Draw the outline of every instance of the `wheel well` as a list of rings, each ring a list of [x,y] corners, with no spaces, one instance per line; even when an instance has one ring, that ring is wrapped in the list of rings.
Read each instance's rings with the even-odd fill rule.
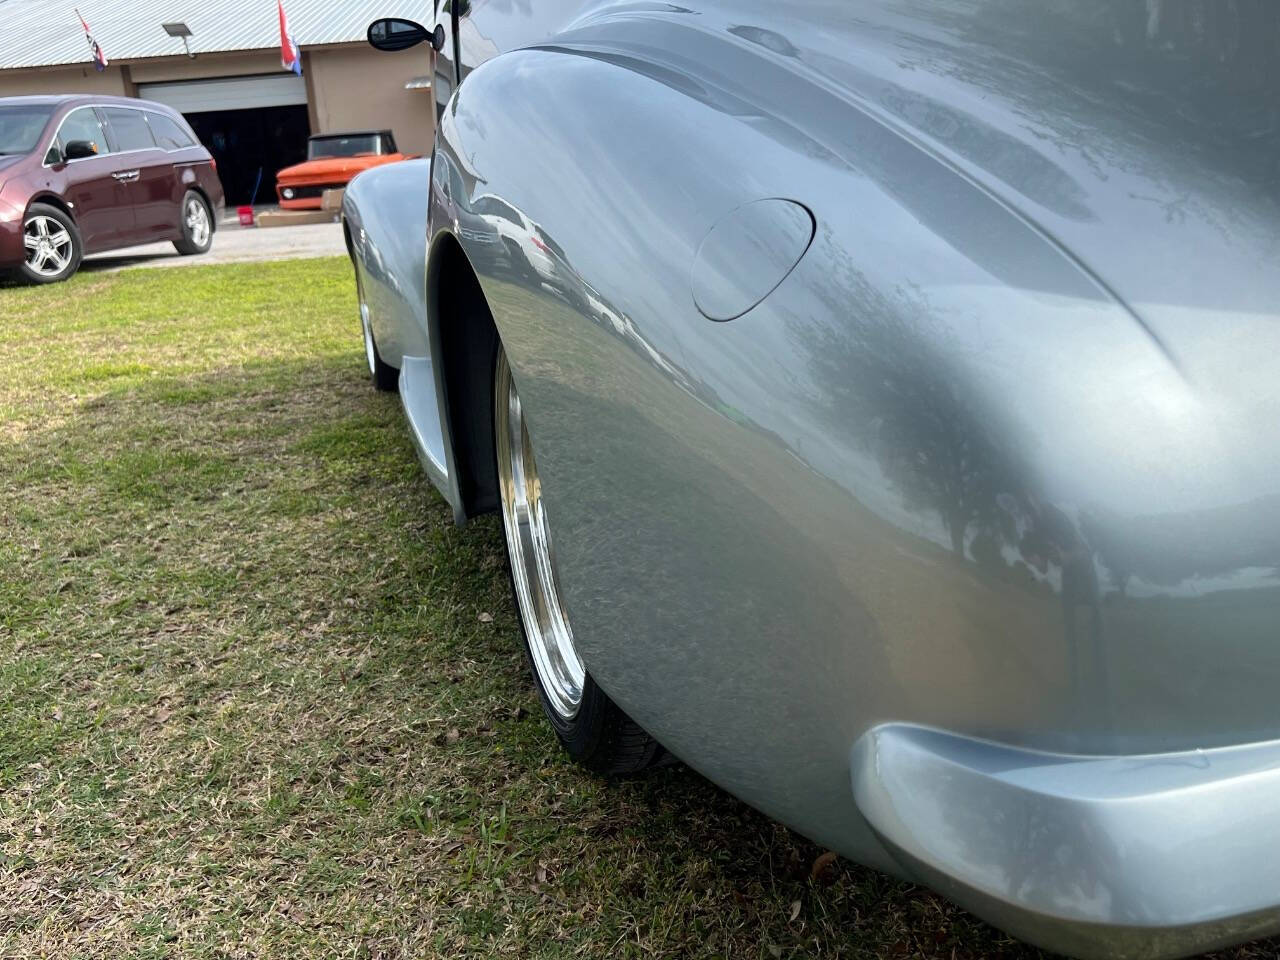
[[[497,329],[477,276],[458,241],[447,233],[436,242],[427,275],[428,315],[436,319],[445,389],[445,410],[453,442],[455,467],[463,517],[471,517],[498,509],[499,500],[494,451],[492,398],[494,361],[499,340]]]
[[[210,214],[211,230],[216,233],[218,229],[217,217],[212,203],[210,198],[202,187],[197,183],[192,183],[187,185],[187,189],[198,194],[201,198]]]
[[[62,199],[55,195],[51,194],[42,194],[32,197],[28,205],[38,203],[54,207],[60,210],[76,223],[76,218],[74,213],[66,203]]]

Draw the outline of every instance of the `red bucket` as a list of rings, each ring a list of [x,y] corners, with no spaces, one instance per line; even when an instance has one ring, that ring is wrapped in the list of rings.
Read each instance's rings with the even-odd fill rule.
[[[239,206],[237,210],[240,225],[246,227],[254,226],[255,221],[254,216],[254,211],[252,206]]]

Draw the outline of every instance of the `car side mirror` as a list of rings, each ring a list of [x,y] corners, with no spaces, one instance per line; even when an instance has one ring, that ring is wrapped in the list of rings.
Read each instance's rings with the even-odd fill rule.
[[[68,142],[65,146],[63,155],[66,160],[73,160],[89,158],[98,155],[98,148],[93,142],[84,140],[73,140]]]
[[[367,32],[368,43],[376,49],[386,52],[398,52],[429,41],[433,47],[438,50],[443,46],[444,38],[443,27],[437,26],[434,31],[430,31],[424,26],[414,21],[398,18],[382,18],[371,23]]]

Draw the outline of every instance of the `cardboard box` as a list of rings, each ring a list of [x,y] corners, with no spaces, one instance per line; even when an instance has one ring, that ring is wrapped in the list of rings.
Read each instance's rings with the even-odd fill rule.
[[[334,211],[318,210],[287,211],[283,210],[257,213],[257,223],[260,228],[278,227],[339,222],[340,214]]]
[[[345,195],[345,188],[336,188],[325,190],[322,194],[322,210],[337,212],[341,210],[343,199]]]

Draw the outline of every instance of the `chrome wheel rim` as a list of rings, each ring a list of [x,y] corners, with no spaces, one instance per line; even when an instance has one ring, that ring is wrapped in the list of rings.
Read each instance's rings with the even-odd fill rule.
[[[203,247],[209,240],[211,229],[209,214],[204,204],[198,199],[193,197],[188,200],[185,216],[185,222],[191,242],[198,247]]]
[[[580,707],[586,672],[576,650],[555,575],[550,533],[536,464],[522,407],[504,352],[499,350],[495,381],[495,430],[502,511],[515,591],[535,671],[552,710],[565,721],[575,717]]]
[[[53,277],[63,273],[71,263],[74,253],[74,241],[69,231],[56,219],[41,214],[27,220],[24,225],[24,237],[25,261],[29,269],[40,276]]]
[[[367,363],[371,375],[376,374],[376,351],[369,316],[368,306],[362,301],[360,305],[360,312]]]

